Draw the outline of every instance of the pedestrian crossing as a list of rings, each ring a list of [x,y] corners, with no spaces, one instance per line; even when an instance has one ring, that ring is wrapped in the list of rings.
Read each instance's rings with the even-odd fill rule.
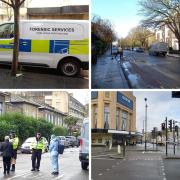
[[[161,161],[162,159],[162,158],[158,156],[148,157],[144,157],[138,156],[140,157],[130,157],[126,159],[129,161],[134,161],[138,160],[151,161],[156,161],[154,160],[158,161]]]
[[[61,179],[63,179],[61,178],[66,179],[64,175],[65,174],[61,174],[57,176],[50,175],[45,173],[39,172],[27,172],[17,171],[17,173],[16,171],[17,175],[13,175],[12,177],[11,174],[8,178],[8,176],[6,176],[6,180],[18,180],[31,179],[46,180]]]

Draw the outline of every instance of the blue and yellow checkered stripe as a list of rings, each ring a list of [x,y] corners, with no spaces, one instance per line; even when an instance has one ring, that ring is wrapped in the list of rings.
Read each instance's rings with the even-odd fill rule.
[[[36,40],[24,39],[20,39],[19,46],[19,48],[20,52],[24,52],[41,53],[56,53],[60,54],[81,55],[88,55],[89,53],[89,41],[88,39],[80,40]],[[0,40],[0,51],[10,51],[13,49],[12,40]]]

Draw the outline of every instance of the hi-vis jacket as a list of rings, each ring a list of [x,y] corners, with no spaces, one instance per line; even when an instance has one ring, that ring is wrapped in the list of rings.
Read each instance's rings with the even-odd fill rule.
[[[32,143],[32,149],[39,150],[40,150],[44,151],[45,149],[45,143],[43,139],[44,138],[39,138],[41,139],[37,141],[35,137]]]
[[[13,148],[13,150],[17,150],[19,142],[19,138],[17,137],[14,138],[9,141],[12,142]]]

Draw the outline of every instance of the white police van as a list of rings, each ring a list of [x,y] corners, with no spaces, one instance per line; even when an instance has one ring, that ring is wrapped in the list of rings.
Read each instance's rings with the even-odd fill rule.
[[[88,69],[89,63],[89,25],[88,21],[80,20],[24,20],[20,22],[20,32],[19,49],[20,53],[19,58],[19,63],[25,66],[29,66],[49,68],[55,68],[61,73],[67,76],[74,76],[79,74],[81,68],[84,69]],[[14,22],[8,22],[6,23],[0,24],[0,64],[11,64],[12,60],[12,52],[14,41]]]
[[[83,122],[83,124],[81,130],[80,146],[79,158],[81,162],[81,166],[83,170],[87,170],[87,169],[89,165],[89,120],[87,119],[86,118]]]

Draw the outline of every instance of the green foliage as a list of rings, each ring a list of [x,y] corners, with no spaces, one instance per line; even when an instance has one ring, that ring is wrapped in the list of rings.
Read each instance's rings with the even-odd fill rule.
[[[31,117],[26,116],[20,113],[10,113],[2,116],[0,116],[0,141],[2,141],[4,140],[4,136],[9,135],[9,134],[11,130],[15,131],[20,140],[20,143],[24,142],[28,137],[32,137],[36,135],[37,132],[39,132],[45,137],[48,139],[50,139],[50,135],[52,134],[53,130],[53,125],[45,120],[43,119],[38,119]]]
[[[76,125],[79,119],[75,117],[71,116],[67,116],[64,120],[64,122],[67,126],[68,127],[69,135],[72,135],[73,131],[77,130],[76,129]]]
[[[58,126],[56,126],[53,130],[53,134],[55,134],[57,136],[67,136],[68,135],[68,131],[67,128]]]

